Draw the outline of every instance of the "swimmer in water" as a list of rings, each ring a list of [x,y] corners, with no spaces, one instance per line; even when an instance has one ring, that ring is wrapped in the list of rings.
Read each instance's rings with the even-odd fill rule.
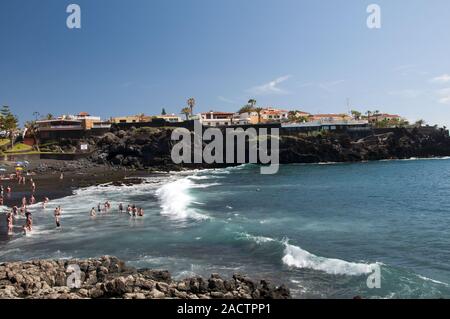
[[[91,217],[95,217],[96,216],[96,212],[95,207],[92,207],[90,214]]]

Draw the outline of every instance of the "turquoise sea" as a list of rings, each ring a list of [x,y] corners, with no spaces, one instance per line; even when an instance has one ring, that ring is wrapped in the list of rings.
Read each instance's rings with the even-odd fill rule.
[[[20,219],[14,236],[0,242],[0,261],[23,260],[42,258],[92,257],[106,254],[119,256],[133,266],[169,269],[178,278],[196,274],[206,276],[216,271],[226,277],[236,272],[247,274],[254,278],[267,278],[276,283],[286,283],[296,298],[351,298],[357,295],[370,298],[450,298],[450,159],[413,159],[347,164],[283,165],[277,175],[260,175],[259,167],[251,165],[215,170],[203,170],[148,177],[146,184],[130,186],[100,186],[77,190],[73,196],[52,201],[45,211],[39,204],[32,208],[35,228],[32,234],[24,236],[19,232]],[[134,204],[145,209],[145,217],[135,218],[118,212],[117,207],[120,202]],[[381,288],[369,289],[365,281],[377,265],[381,271]],[[91,219],[89,212],[92,207],[109,199],[114,208]],[[62,230],[55,229],[52,215],[55,205],[62,205]]]

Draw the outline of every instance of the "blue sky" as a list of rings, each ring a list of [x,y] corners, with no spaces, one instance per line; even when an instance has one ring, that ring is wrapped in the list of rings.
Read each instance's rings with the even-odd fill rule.
[[[352,107],[363,111],[376,110],[401,114],[412,120],[423,118],[430,124],[450,125],[450,0],[370,0],[135,0],[131,1],[107,0],[48,0],[42,1],[20,0],[0,0],[0,105],[8,104],[22,121],[33,118],[33,112],[64,114],[85,111],[105,117],[141,113],[152,114],[159,113],[163,107],[169,112],[179,113],[187,98],[193,96],[197,101],[196,111],[220,110],[229,111],[236,110],[250,98],[256,98],[258,105],[300,109],[309,112],[347,112],[347,97]],[[74,2],[81,6],[82,27],[79,31],[66,28],[66,6]],[[366,7],[373,2],[379,4],[382,11],[382,29],[368,30]]]

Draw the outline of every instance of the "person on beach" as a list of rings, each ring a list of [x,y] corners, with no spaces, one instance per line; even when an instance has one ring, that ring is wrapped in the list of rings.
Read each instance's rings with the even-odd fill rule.
[[[27,204],[27,200],[25,196],[22,198],[22,206],[26,206]]]
[[[64,176],[65,175],[61,172],[60,176],[60,180],[63,180]]]
[[[91,217],[95,217],[96,216],[96,212],[95,207],[92,207],[90,214]]]
[[[61,207],[59,206],[55,208],[54,214],[56,226],[58,228],[60,228],[61,224],[60,225],[61,215]]]
[[[34,196],[35,195],[31,195],[30,200],[30,205],[31,205],[35,204],[36,200]]]
[[[143,217],[144,216],[144,212],[143,208],[139,208],[138,212],[138,216]]]
[[[7,194],[10,195],[12,191],[11,187],[8,185],[6,189]]]
[[[4,200],[3,195],[0,195],[0,206],[3,206],[4,202]]]
[[[123,213],[123,205],[121,202],[119,205],[119,209],[120,213]]]
[[[15,217],[16,216],[17,216],[19,210],[17,206],[13,206],[12,210]]]
[[[128,205],[127,210],[127,211],[130,216],[132,216],[132,209],[131,205]]]
[[[97,206],[98,213],[102,212],[101,211],[101,206],[100,202]]]
[[[32,191],[32,193],[34,193],[36,189],[36,186],[34,180],[31,185]]]
[[[132,216],[135,217],[137,216],[137,209],[135,205],[133,205],[132,208]]]

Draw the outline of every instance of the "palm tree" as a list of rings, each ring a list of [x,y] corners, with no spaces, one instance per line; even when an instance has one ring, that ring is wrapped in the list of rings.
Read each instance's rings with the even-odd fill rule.
[[[367,118],[370,123],[370,118],[372,114],[372,111],[368,111],[370,110],[366,111]]]
[[[252,98],[252,100],[251,98],[248,102],[248,104],[253,110],[255,107],[257,102],[256,100]]]
[[[249,104],[248,104],[244,106],[237,112],[240,114],[245,113],[249,113],[254,111],[254,107],[253,107]]]
[[[184,114],[186,116],[186,120],[189,120],[189,116],[191,113],[192,112],[190,108],[189,107],[185,107],[181,110],[181,114]]]
[[[263,108],[259,107],[255,108],[254,110],[258,115],[258,125],[261,121],[261,113],[263,110]]]
[[[36,111],[34,112],[33,113],[33,117],[34,115],[36,122],[40,116],[40,113]]]
[[[48,113],[45,117],[46,120],[53,120],[54,118],[54,116],[50,113]]]
[[[193,115],[193,109],[195,105],[195,103],[196,103],[194,98],[190,98],[187,100],[187,104],[190,110],[190,115]]]

